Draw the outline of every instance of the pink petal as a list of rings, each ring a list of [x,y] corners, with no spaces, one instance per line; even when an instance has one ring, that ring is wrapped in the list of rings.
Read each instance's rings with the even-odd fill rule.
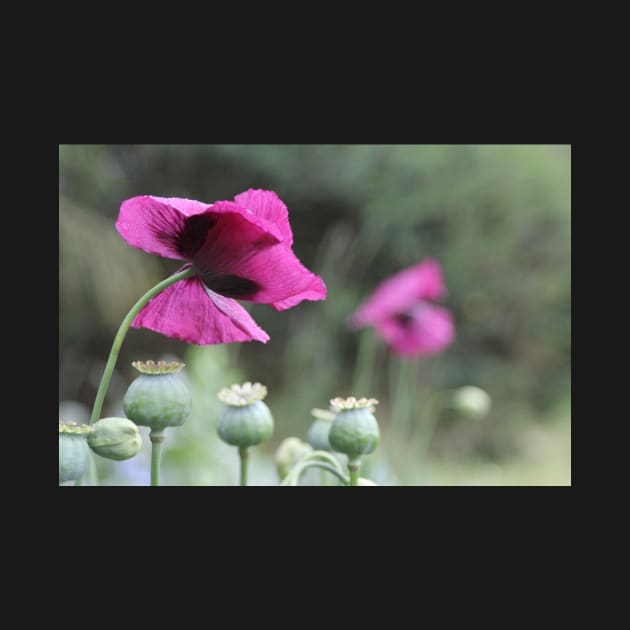
[[[257,340],[266,343],[270,337],[254,321],[248,313],[234,300],[220,296],[206,289],[197,276],[177,282],[168,287],[150,301],[134,319],[132,326],[136,328],[146,328],[170,337],[194,344],[203,345]]]
[[[290,226],[288,216],[288,210],[285,204],[279,198],[275,192],[266,190],[251,189],[235,196],[234,201],[239,205],[250,210],[256,215],[276,225],[279,229],[286,245],[291,246],[293,243],[293,235]]]
[[[293,307],[304,300],[316,301],[325,299],[327,294],[327,290],[322,278],[316,275],[312,274],[311,283],[305,288],[301,290],[298,294],[286,299],[271,304],[275,310],[279,311],[286,310]]]
[[[371,295],[357,310],[349,319],[349,324],[355,328],[375,324],[377,321],[405,311],[415,304],[420,299],[435,299],[445,294],[445,287],[439,263],[432,259],[428,258],[415,265],[399,272],[380,283]]]
[[[250,217],[244,218],[237,213],[231,215],[231,220],[221,220],[208,233],[206,243],[193,259],[206,286],[216,292],[226,296],[254,302],[274,304],[278,310],[286,309],[305,299],[320,300],[326,298],[326,289],[322,280],[303,266],[289,247],[270,238],[268,233],[249,222]],[[224,212],[223,204],[230,202],[217,202],[212,212],[218,207]]]
[[[444,308],[422,303],[413,310],[409,319],[405,320],[395,317],[389,317],[376,323],[376,331],[383,340],[387,342],[391,349],[396,354],[406,356],[420,356],[438,353],[446,348],[454,340],[455,334],[453,319],[451,313]]]
[[[123,239],[129,244],[150,253],[173,259],[184,260],[189,257],[182,251],[179,240],[184,228],[187,217],[204,212],[212,206],[191,200],[175,198],[164,198],[149,196],[138,196],[124,201],[121,206],[116,226]]]
[[[182,198],[177,198],[173,197],[169,198],[157,197],[151,197],[174,208],[179,212],[187,217],[202,213],[209,209],[213,205],[198,201]]]

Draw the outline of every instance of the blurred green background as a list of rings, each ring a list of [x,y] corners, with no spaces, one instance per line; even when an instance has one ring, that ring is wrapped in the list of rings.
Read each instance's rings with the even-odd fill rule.
[[[196,347],[144,330],[131,329],[126,337],[102,415],[122,415],[122,396],[135,375],[132,360],[178,358],[187,362],[187,376],[193,389],[194,412],[185,426],[169,432],[163,459],[163,484],[223,485],[237,483],[237,455],[216,437],[217,390],[234,382],[261,381],[269,387],[268,403],[277,422],[272,442],[252,450],[252,485],[277,485],[272,455],[280,440],[293,434],[303,439],[312,420],[311,407],[327,408],[330,397],[351,395],[376,397],[383,442],[366,460],[365,475],[384,485],[570,485],[570,176],[570,145],[61,145],[59,177],[59,318],[60,418],[78,421],[87,420],[114,334],[124,315],[141,294],[182,265],[128,247],[114,228],[121,201],[139,194],[193,198],[207,202],[229,198],[249,188],[273,189],[288,206],[297,257],[327,283],[328,299],[322,302],[305,302],[280,314],[268,306],[243,304],[271,338],[271,342]],[[393,359],[380,341],[371,391],[351,391],[360,333],[348,331],[344,321],[380,280],[430,255],[441,263],[449,293],[442,303],[454,313],[457,340],[440,355],[420,358],[408,394],[410,425],[403,436],[391,427]],[[119,464],[96,457],[103,483],[149,485],[147,438],[140,456]],[[491,412],[476,420],[448,407],[451,392],[466,384],[481,387],[492,397]]]

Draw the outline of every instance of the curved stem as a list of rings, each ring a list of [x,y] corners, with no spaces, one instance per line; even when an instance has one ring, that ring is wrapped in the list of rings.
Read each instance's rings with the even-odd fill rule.
[[[294,486],[298,485],[299,479],[302,473],[310,463],[315,462],[322,463],[317,460],[323,460],[331,465],[331,469],[335,470],[337,475],[347,484],[349,480],[347,479],[340,464],[334,456],[325,451],[313,451],[305,456],[297,462],[281,483],[281,486]]]
[[[155,286],[146,293],[135,303],[122,322],[114,339],[107,363],[98,389],[90,420],[90,425],[98,420],[101,413],[106,392],[125,336],[134,318],[147,303],[160,292],[169,286],[181,280],[192,276],[196,274],[194,267],[190,267],[185,270],[175,274],[164,280]]]
[[[327,463],[313,460],[311,460],[303,465],[300,470],[300,477],[307,469],[316,467],[322,469],[322,471],[327,471],[331,473],[341,480],[345,485],[349,485],[349,479],[342,474],[335,468]]]
[[[248,467],[249,453],[247,448],[239,448],[240,466],[240,486],[247,486],[247,477]]]
[[[165,438],[163,431],[152,431],[150,433],[150,439],[152,444],[151,459],[151,486],[160,486],[160,470],[161,458],[162,444]]]

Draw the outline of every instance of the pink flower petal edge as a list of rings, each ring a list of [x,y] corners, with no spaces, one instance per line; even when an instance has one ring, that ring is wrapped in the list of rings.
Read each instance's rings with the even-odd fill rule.
[[[276,193],[272,191],[256,189],[250,189],[235,196],[233,201],[238,205],[251,211],[256,215],[276,225],[282,235],[284,243],[290,247],[293,243],[293,235],[290,227],[287,207],[280,199]]]

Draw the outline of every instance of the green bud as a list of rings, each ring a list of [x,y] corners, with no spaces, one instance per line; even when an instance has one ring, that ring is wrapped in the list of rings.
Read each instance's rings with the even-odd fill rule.
[[[378,424],[372,412],[378,401],[371,399],[356,399],[352,397],[344,400],[339,398],[331,400],[331,406],[338,412],[330,430],[329,439],[331,445],[334,450],[345,454],[350,458],[356,458],[374,451],[380,440],[380,434]]]
[[[59,422],[59,483],[72,480],[76,480],[82,477],[86,472],[89,462],[89,449],[86,438],[91,431],[91,427],[84,425],[77,425],[73,423],[65,423]]]
[[[282,441],[275,453],[275,461],[280,479],[284,479],[290,470],[299,459],[313,450],[310,445],[295,437],[288,437]]]
[[[491,397],[482,389],[475,386],[465,386],[458,389],[454,392],[452,402],[453,408],[463,415],[471,419],[476,420],[482,419],[489,413],[491,406]]]
[[[127,391],[123,400],[125,415],[136,424],[149,427],[153,430],[158,432],[170,426],[181,426],[191,413],[191,395],[187,385],[179,373],[185,364],[175,362],[171,363],[149,361],[145,363],[135,361],[132,365],[142,374],[132,382]]]
[[[125,460],[135,456],[141,449],[142,441],[137,427],[130,419],[112,417],[99,420],[93,426],[93,430],[88,436],[87,440],[88,444],[93,451],[102,457],[118,461]]]

